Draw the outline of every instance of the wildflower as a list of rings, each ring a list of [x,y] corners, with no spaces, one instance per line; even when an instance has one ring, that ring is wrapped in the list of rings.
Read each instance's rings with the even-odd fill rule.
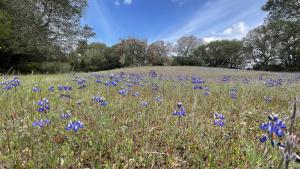
[[[95,96],[91,98],[93,99],[92,100],[98,103],[99,103],[100,106],[106,106],[108,103],[105,99],[104,97]]]
[[[54,90],[54,85],[50,85],[48,88],[48,90],[49,92],[53,92]]]
[[[204,88],[204,90],[203,94],[206,96],[208,96],[210,93],[209,89],[206,85]]]
[[[41,88],[37,85],[36,85],[32,88],[32,92],[41,92]]]
[[[70,91],[73,89],[71,88],[73,87],[69,86],[58,85],[58,90],[62,91],[62,90],[66,91]]]
[[[200,78],[196,77],[192,77],[192,83],[196,85],[199,85],[205,83],[205,81]]]
[[[126,96],[127,92],[127,90],[123,88],[117,92],[119,93],[119,94],[123,96]]]
[[[237,92],[238,92],[237,88],[231,88],[229,92],[229,94],[232,100],[233,98],[234,100],[237,99]]]
[[[175,116],[180,116],[178,117],[186,116],[186,112],[184,107],[183,106],[182,102],[178,102],[177,105],[177,110],[174,111],[172,115]]]
[[[156,78],[157,76],[157,72],[156,74],[155,70],[150,70],[149,75],[151,78]]]
[[[98,78],[96,79],[96,83],[102,83],[102,80]]]
[[[68,131],[73,130],[74,132],[78,132],[79,129],[84,128],[84,124],[80,121],[71,121],[67,124],[66,129]]]
[[[72,116],[71,115],[70,111],[66,111],[68,112],[62,114],[61,117],[61,119],[68,119]]]
[[[15,77],[11,80],[10,80],[0,83],[0,85],[2,85],[4,90],[12,90],[10,89],[15,88],[19,86],[20,86],[20,81],[18,77]]]
[[[43,120],[42,119],[37,121],[36,121],[32,123],[33,128],[34,127],[38,127],[42,128],[46,125],[49,125],[50,124],[50,120],[47,119]]]
[[[202,90],[203,88],[203,87],[199,85],[196,85],[192,88],[195,90]]]
[[[140,96],[140,93],[139,92],[135,92],[131,95],[136,97]]]
[[[149,106],[149,102],[145,101],[142,101],[141,104],[142,107],[148,107]]]
[[[273,137],[273,135],[276,135],[278,137],[283,137],[285,134],[284,129],[285,131],[286,127],[285,122],[279,119],[278,115],[269,115],[268,117],[269,121],[261,124],[259,127],[261,130],[266,132],[269,136],[263,136],[260,140],[262,143],[267,141],[269,137]],[[273,142],[272,144],[274,144]]]
[[[42,113],[46,111],[49,111],[50,109],[50,107],[49,100],[45,98],[37,102],[38,107],[39,106],[37,110],[38,112]]]
[[[221,79],[222,82],[226,82],[225,83],[230,81],[230,79],[231,81],[230,76],[223,76]]]
[[[225,124],[224,119],[225,121],[225,116],[223,114],[219,113],[214,113],[214,124],[221,127],[224,127]]]

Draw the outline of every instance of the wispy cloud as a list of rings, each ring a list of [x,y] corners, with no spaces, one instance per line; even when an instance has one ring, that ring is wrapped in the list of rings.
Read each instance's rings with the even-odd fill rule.
[[[218,40],[227,39],[240,39],[244,37],[250,29],[245,22],[238,22],[220,32],[214,33],[214,35],[213,36],[205,37],[202,39],[206,42],[209,42]]]
[[[125,5],[131,5],[132,4],[132,0],[115,0],[114,3],[115,6],[120,6],[121,4],[121,3]]]
[[[210,40],[213,39],[228,37],[238,37],[245,34],[248,30],[248,26],[243,22],[239,22],[242,20],[253,18],[255,14],[259,9],[256,1],[256,4],[238,0],[216,0],[214,1],[209,1],[205,4],[200,7],[190,18],[186,23],[182,23],[183,26],[176,29],[165,31],[158,37],[164,40],[173,42],[182,36],[189,35],[193,34],[201,37],[205,37]],[[211,32],[219,32],[217,35]],[[245,3],[249,3],[249,5],[245,5]]]
[[[130,5],[132,2],[132,0],[124,0],[123,3],[123,4]]]

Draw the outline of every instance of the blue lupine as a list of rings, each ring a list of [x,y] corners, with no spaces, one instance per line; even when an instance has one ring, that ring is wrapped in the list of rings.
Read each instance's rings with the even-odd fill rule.
[[[232,100],[233,99],[237,99],[237,92],[238,92],[237,88],[231,88],[229,92],[229,94]]]
[[[126,96],[127,92],[127,90],[123,88],[119,90],[118,93],[123,96]]]
[[[50,110],[50,107],[49,100],[45,98],[37,102],[38,107],[37,111],[41,113],[45,112]]]
[[[34,127],[38,127],[43,128],[45,126],[50,124],[50,120],[46,119],[44,120],[40,119],[42,120],[38,120],[32,123],[33,128]]]
[[[71,117],[71,113],[69,111],[65,113],[64,112],[61,116],[61,119],[69,119]]]
[[[219,113],[214,112],[216,113],[212,114],[214,115],[214,124],[218,126],[223,127],[225,126],[225,121],[224,123],[225,117],[223,114]]]
[[[2,85],[4,90],[12,90],[10,89],[15,88],[19,86],[20,86],[20,81],[18,77],[15,77],[11,80],[10,80],[0,83],[0,85]]]
[[[102,83],[102,80],[98,78],[96,79],[96,83]]]
[[[204,90],[203,94],[206,96],[208,96],[210,93],[209,89],[206,85],[204,88]]]
[[[140,96],[140,93],[139,92],[135,92],[131,95],[136,97]]]
[[[285,134],[284,130],[286,129],[286,125],[285,125],[284,121],[280,120],[278,116],[279,115],[269,115],[268,117],[269,121],[265,123],[260,124],[259,127],[261,130],[266,132],[270,135],[272,135],[274,134],[278,137],[283,137]],[[264,143],[266,140],[264,139],[268,139],[267,137],[263,139]],[[259,140],[262,142],[262,139]]]
[[[105,99],[104,97],[95,96],[91,98],[93,99],[92,100],[98,103],[99,103],[100,106],[106,106],[108,103]]]
[[[182,102],[178,102],[177,105],[177,110],[176,110],[171,114],[174,116],[180,116],[178,117],[186,116],[186,112],[184,107],[183,106]]]
[[[265,135],[263,136],[259,139],[261,143],[265,143],[268,139],[269,138]]]
[[[84,128],[84,124],[80,121],[71,121],[67,124],[66,129],[68,131],[73,130],[74,132],[78,132],[79,129]]]
[[[203,88],[203,87],[199,85],[196,85],[192,88],[195,90],[202,90]]]
[[[149,75],[151,78],[156,78],[157,76],[157,72],[156,74],[155,70],[150,70]]]
[[[58,85],[58,90],[63,91],[70,91],[73,89],[71,88],[73,87],[69,86]]]
[[[32,89],[33,92],[41,92],[41,88],[37,85],[35,85]]]
[[[149,106],[149,102],[145,101],[142,101],[141,104],[142,107],[148,107]]]
[[[54,85],[50,85],[48,88],[48,90],[49,92],[53,92],[54,90]]]

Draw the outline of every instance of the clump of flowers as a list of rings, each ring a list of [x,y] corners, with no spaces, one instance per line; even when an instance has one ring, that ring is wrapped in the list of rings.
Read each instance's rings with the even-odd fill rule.
[[[41,113],[45,112],[50,110],[50,107],[49,100],[45,98],[37,102],[38,107],[37,111]]]
[[[72,89],[72,87],[70,86],[58,85],[58,90],[61,91],[71,91]]]
[[[107,81],[105,82],[105,86],[111,87],[118,86],[118,85],[117,81],[111,80],[113,81]]]
[[[48,88],[49,93],[50,92],[54,92],[54,85],[50,85]]]
[[[69,110],[67,111],[61,115],[61,119],[69,119],[71,116],[71,112]]]
[[[96,102],[101,106],[106,106],[108,103],[105,99],[104,97],[95,96],[91,98],[93,99],[92,100]]]
[[[201,85],[206,82],[200,78],[196,77],[192,77],[192,82],[194,85],[193,89],[196,90],[202,90],[203,88]]]
[[[125,88],[121,88],[118,92],[120,95],[125,96],[127,95],[127,90]]]
[[[157,74],[155,70],[150,70],[149,75],[151,78],[156,78],[157,76]]]
[[[206,86],[204,88],[204,92],[202,93],[206,96],[209,96],[210,92],[209,88]]]
[[[41,92],[41,88],[37,85],[36,85],[32,88],[32,92],[37,92],[35,93],[40,92]]]
[[[225,116],[223,114],[219,113],[216,113],[215,111],[214,116],[214,124],[218,126],[223,127],[225,124],[224,119],[225,121]]]
[[[284,129],[285,131],[286,127],[285,122],[279,119],[278,115],[269,115],[268,117],[269,121],[264,123],[263,123],[259,126],[262,131],[266,132],[266,134],[261,137],[260,140],[261,143],[265,143],[269,138],[273,146],[278,145],[280,145],[280,143],[279,143],[274,140],[274,136],[280,137],[279,138],[284,136],[285,134]]]
[[[84,126],[83,122],[79,121],[71,121],[67,124],[66,129],[66,131],[70,131],[73,130],[74,132],[78,132],[78,130],[84,128]]]
[[[33,127],[38,127],[43,128],[45,126],[50,124],[50,120],[48,119],[44,119],[46,120],[41,119],[41,120],[34,121],[32,124]]]
[[[265,85],[268,87],[272,87],[279,86],[283,84],[283,79],[279,78],[278,79],[274,79],[270,78],[272,79],[266,80]]]
[[[20,86],[20,81],[18,77],[14,77],[12,80],[4,81],[6,82],[1,82],[0,85],[2,85],[4,90],[9,90],[13,88],[15,88],[19,86]]]
[[[149,102],[145,101],[142,101],[141,104],[142,107],[148,107],[149,106]]]
[[[171,114],[174,116],[180,116],[178,117],[186,116],[186,112],[184,106],[183,108],[183,103],[182,102],[178,102],[177,105],[177,109],[175,109],[175,111]]]
[[[237,99],[237,95],[238,89],[236,88],[231,88],[229,92],[229,94],[232,100],[233,98],[234,100]]]
[[[86,83],[87,81],[86,80],[75,76],[74,79],[74,80],[77,84],[79,87],[79,89],[82,89],[86,87],[87,86]]]

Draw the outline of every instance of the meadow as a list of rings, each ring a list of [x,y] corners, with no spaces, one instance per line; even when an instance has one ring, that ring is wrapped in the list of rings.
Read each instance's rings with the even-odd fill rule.
[[[137,67],[90,73],[81,73],[49,75],[35,75],[3,76],[0,82],[0,124],[1,128],[0,141],[0,168],[263,168],[276,167],[281,164],[282,155],[280,148],[284,143],[290,121],[293,99],[300,95],[300,73],[281,73],[214,68],[192,67]],[[264,123],[269,121],[270,117],[280,119],[279,129],[271,134],[264,127]],[[300,122],[296,119],[294,132],[299,138],[300,134]],[[297,163],[291,163],[292,167],[297,167]],[[299,148],[295,147],[294,151],[298,152]]]

